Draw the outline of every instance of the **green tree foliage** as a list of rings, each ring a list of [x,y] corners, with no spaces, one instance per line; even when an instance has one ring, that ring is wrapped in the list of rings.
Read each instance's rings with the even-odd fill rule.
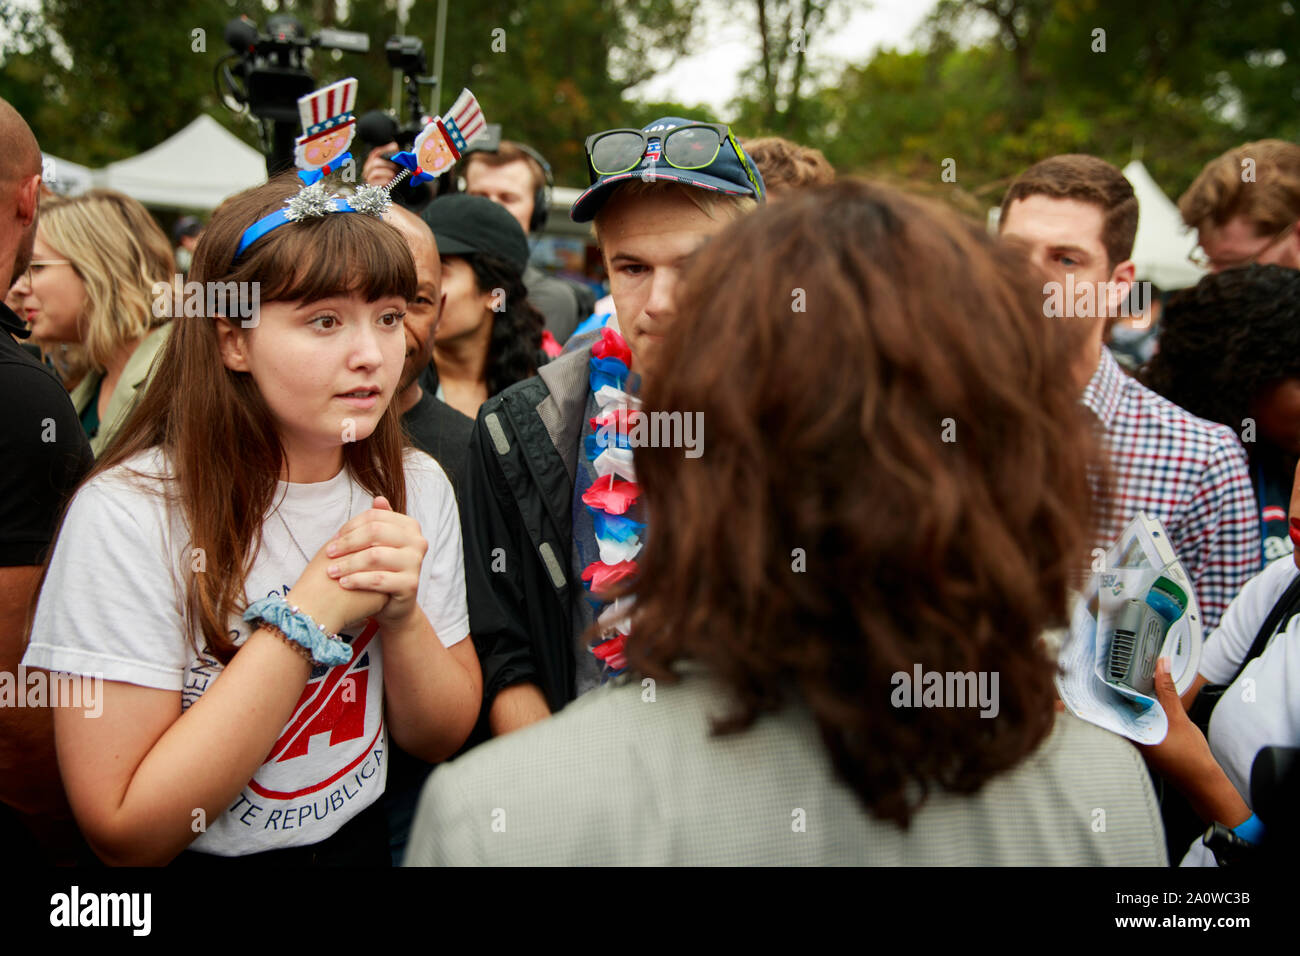
[[[733,123],[748,136],[779,135],[801,142],[818,135],[829,120],[819,86],[829,79],[817,68],[814,54],[829,32],[842,24],[853,10],[867,5],[865,0],[748,0],[727,10],[729,15],[738,15],[750,25],[756,55],[740,76],[742,93],[734,103]]]
[[[810,144],[821,146],[838,169],[874,172],[918,183],[939,184],[944,158],[955,160],[957,184],[946,187],[986,205],[996,202],[1008,180],[1036,160],[1060,152],[1090,152],[1121,165],[1137,154],[1174,196],[1189,184],[1205,161],[1239,142],[1264,137],[1300,139],[1300,17],[1292,4],[1257,0],[1088,0],[941,0],[928,20],[916,52],[881,51],[864,64],[850,66],[820,96],[831,118]]]
[[[1060,151],[1088,151],[1120,163],[1138,153],[1171,193],[1185,188],[1205,161],[1235,143],[1268,135],[1300,140],[1300,3],[1264,0],[938,0],[911,53],[887,50],[832,74],[818,67],[819,44],[861,0],[747,0],[724,8],[715,0],[717,16],[742,17],[752,28],[754,57],[742,70],[742,94],[728,116],[743,137],[774,132],[823,149],[835,166],[961,192],[969,204],[994,203],[1007,179],[1038,158]],[[263,24],[276,9],[297,16],[309,32],[326,25],[370,35],[370,54],[313,53],[310,66],[319,84],[353,74],[360,80],[358,111],[392,105],[392,76],[381,51],[397,24],[395,0],[150,0],[46,0],[37,8],[0,1],[0,93],[27,116],[45,149],[92,167],[148,149],[206,111],[255,144],[255,129],[219,104],[212,70],[227,49],[221,34],[227,20],[244,12]],[[591,132],[612,126],[639,125],[664,114],[707,115],[713,111],[681,104],[629,102],[627,91],[709,40],[698,28],[703,13],[689,0],[449,0],[441,101],[444,108],[463,85],[475,90],[490,121],[547,154],[562,185],[586,182],[582,143]],[[414,0],[405,33],[421,37],[433,66],[437,0]],[[956,183],[941,180],[945,158],[954,160]],[[204,51],[195,51],[195,29],[204,30]]]
[[[262,13],[256,1],[232,4],[222,0],[116,0],[87,3],[82,0],[44,0],[39,16],[29,14],[0,44],[0,93],[28,119],[44,150],[92,167],[123,158],[158,144],[205,111],[233,126],[230,115],[218,104],[212,77],[213,65],[226,48],[221,34],[225,21],[243,11]]]
[[[583,142],[591,132],[628,124],[624,91],[649,78],[686,51],[694,20],[694,4],[688,0],[477,0],[473,3],[455,2],[449,4],[442,104],[446,106],[462,86],[473,89],[490,121],[502,123],[504,136],[530,143],[549,159],[559,183],[577,185],[587,182]],[[408,32],[424,38],[432,60],[436,2],[421,0],[412,11]]]
[[[187,125],[199,112],[207,112],[255,144],[256,129],[221,106],[213,82],[213,68],[228,49],[221,35],[226,21],[242,13],[251,16],[265,29],[267,17],[278,11],[295,15],[309,33],[325,26],[367,33],[372,50],[366,55],[313,51],[309,65],[319,85],[350,75],[359,78],[358,112],[392,106],[393,80],[382,49],[397,27],[395,4],[381,0],[307,0],[265,4],[257,0],[46,0],[40,16],[0,4],[0,93],[27,117],[45,150],[87,165],[99,165],[150,148]],[[502,123],[505,136],[530,143],[550,159],[560,183],[581,184],[586,178],[582,141],[594,130],[628,123],[624,91],[663,69],[686,50],[694,21],[695,4],[686,0],[450,0],[440,105],[445,108],[464,85],[474,90],[490,122]],[[430,71],[434,65],[437,1],[415,0],[404,32],[423,39]],[[194,52],[191,30],[204,29],[206,52]]]

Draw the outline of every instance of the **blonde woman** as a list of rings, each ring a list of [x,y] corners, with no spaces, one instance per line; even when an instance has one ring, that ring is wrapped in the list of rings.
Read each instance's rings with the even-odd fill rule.
[[[82,346],[90,368],[70,394],[96,456],[106,448],[148,378],[153,360],[164,344],[169,330],[168,320],[154,318],[152,289],[157,282],[171,283],[174,263],[169,241],[148,212],[136,201],[120,193],[98,189],[74,198],[54,197],[42,200],[30,271],[17,287],[23,296],[21,316],[32,326],[32,338],[49,351],[66,342]]]

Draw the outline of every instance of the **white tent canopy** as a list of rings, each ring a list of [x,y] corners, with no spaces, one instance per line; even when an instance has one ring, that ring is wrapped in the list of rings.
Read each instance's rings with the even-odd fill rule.
[[[1205,273],[1187,259],[1188,254],[1197,244],[1196,234],[1184,224],[1176,206],[1162,191],[1139,160],[1133,160],[1122,171],[1133,187],[1139,204],[1139,220],[1132,258],[1136,267],[1136,279],[1145,280],[1164,290],[1173,290],[1195,285]]]
[[[42,153],[42,182],[55,192],[64,195],[76,195],[94,186],[95,173],[92,169],[48,153]]]
[[[202,114],[186,127],[157,146],[131,158],[113,163],[94,173],[95,185],[118,190],[147,205],[174,208],[213,209],[227,196],[266,181],[266,167],[263,155],[240,140],[209,116]]]

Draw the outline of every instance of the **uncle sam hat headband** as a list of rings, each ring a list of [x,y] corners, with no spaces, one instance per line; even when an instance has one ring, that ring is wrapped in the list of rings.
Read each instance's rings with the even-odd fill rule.
[[[350,77],[299,98],[298,104],[304,132],[295,142],[295,161],[303,187],[285,202],[285,208],[268,215],[245,230],[235,254],[236,259],[255,242],[283,224],[340,212],[358,212],[382,218],[391,204],[391,190],[411,175],[413,184],[429,181],[450,169],[471,142],[485,131],[485,121],[475,96],[465,88],[444,116],[434,118],[415,139],[413,151],[395,154],[393,161],[403,167],[387,186],[358,185],[350,198],[326,192],[324,178],[353,160],[348,148],[355,134],[354,106],[358,81]]]

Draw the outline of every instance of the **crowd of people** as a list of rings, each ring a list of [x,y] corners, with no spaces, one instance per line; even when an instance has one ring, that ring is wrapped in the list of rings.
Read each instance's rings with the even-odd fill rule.
[[[140,203],[118,193],[42,194],[40,148],[22,115],[0,100],[0,274],[11,278],[0,320],[0,459],[0,679],[0,837],[31,861],[77,865],[852,864],[1215,864],[1198,833],[1217,824],[1241,844],[1266,848],[1281,827],[1254,814],[1250,768],[1261,747],[1300,745],[1299,621],[1300,369],[1287,346],[1300,308],[1300,146],[1274,141],[1244,144],[1211,161],[1179,203],[1209,274],[1167,300],[1132,375],[1116,320],[1134,294],[1138,201],[1119,169],[1092,155],[1048,156],[1006,189],[996,235],[939,203],[835,172],[818,151],[777,139],[740,140],[726,125],[676,116],[587,138],[590,179],[570,215],[592,227],[610,283],[603,300],[530,264],[530,239],[544,227],[552,171],[537,151],[506,140],[461,162],[465,191],[369,215],[358,201],[286,217],[304,186],[291,172],[225,200],[206,224],[177,224],[183,257]],[[1195,683],[1180,699],[1163,661],[1154,679],[1170,732],[1144,748],[1067,712],[1055,691],[1058,640],[1091,561],[1140,511],[1159,519],[1194,585],[1208,640]],[[258,289],[254,321],[219,309],[158,313],[156,293],[181,268],[199,288]],[[987,676],[993,699],[942,705],[897,693],[898,674]],[[401,172],[383,145],[364,160],[363,182],[381,188]],[[1208,724],[1193,719],[1199,691],[1221,689]]]

